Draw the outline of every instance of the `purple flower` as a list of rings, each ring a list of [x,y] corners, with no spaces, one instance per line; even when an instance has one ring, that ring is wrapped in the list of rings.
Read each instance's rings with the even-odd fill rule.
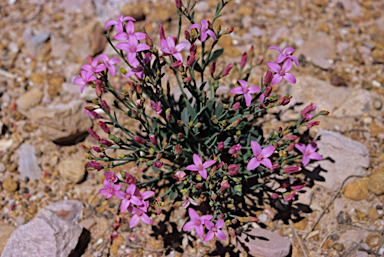
[[[272,62],[268,62],[267,64],[270,69],[276,73],[273,77],[271,84],[272,86],[278,84],[282,79],[283,78],[287,81],[294,84],[296,83],[296,79],[292,74],[288,73],[287,73],[292,67],[292,61],[293,60],[289,59],[285,61],[282,67],[281,68],[279,64]]]
[[[132,21],[128,21],[127,25],[126,26],[126,34],[124,31],[120,32],[114,36],[114,39],[119,40],[128,40],[131,35],[135,35],[136,36],[138,40],[142,40],[146,38],[146,34],[141,32],[134,32],[135,30],[134,24]]]
[[[136,35],[131,35],[128,40],[128,42],[120,43],[116,45],[116,48],[122,50],[127,51],[127,60],[129,63],[133,63],[136,58],[137,51],[138,52],[144,51],[146,50],[150,50],[150,47],[147,45],[143,43],[139,43],[137,38]]]
[[[161,114],[162,110],[161,108],[161,104],[160,100],[157,104],[155,102],[151,100],[151,105],[154,110],[155,110],[156,114]]]
[[[132,69],[131,69],[126,73],[125,78],[128,78],[134,75],[135,75],[140,79],[142,80],[143,78],[144,73],[144,69],[140,63],[137,59],[133,59],[135,60],[130,64],[132,65]]]
[[[277,63],[281,63],[282,62],[288,58],[295,62],[296,66],[299,66],[299,63],[296,57],[295,57],[291,54],[295,51],[292,47],[288,47],[286,48],[282,51],[279,47],[273,46],[272,46],[267,49],[274,49],[279,51],[280,52],[278,56],[276,61]]]
[[[241,145],[239,144],[232,146],[229,151],[230,154],[235,154],[239,151],[241,150]]]
[[[92,59],[91,55],[90,57],[89,55],[88,58],[89,64],[85,65],[82,66],[81,69],[86,71],[98,74],[105,69],[105,65],[101,64],[99,64],[99,58]]]
[[[113,77],[114,75],[115,77],[115,69],[114,64],[115,64],[121,61],[120,59],[116,58],[111,58],[110,61],[108,56],[104,54],[100,54],[99,57],[104,63],[106,68],[108,68]]]
[[[123,25],[124,21],[128,21],[126,20],[133,21],[137,21],[133,18],[128,16],[124,17],[124,15],[121,15],[117,17],[117,20],[111,20],[106,23],[105,29],[106,29],[111,26],[114,25],[117,31],[120,33],[124,31]]]
[[[138,199],[142,201],[140,207],[140,209],[144,210],[144,212],[147,212],[147,209],[149,205],[149,202],[145,200],[153,196],[156,193],[153,191],[146,191],[142,193],[137,189],[135,193],[135,194],[138,198]]]
[[[107,199],[109,199],[119,191],[121,187],[121,184],[112,184],[108,182],[109,181],[105,179],[103,183],[104,187],[104,188],[99,190],[99,193],[105,196],[106,196]]]
[[[196,154],[194,154],[193,157],[194,164],[192,165],[187,166],[185,169],[193,171],[198,171],[202,178],[203,177],[205,180],[207,177],[207,172],[206,168],[210,167],[211,166],[217,162],[214,160],[210,160],[206,161],[203,165],[201,158]]]
[[[114,183],[118,181],[117,175],[116,177],[113,171],[111,172],[105,172],[104,175],[107,181],[108,181],[112,183]]]
[[[130,184],[127,188],[125,193],[122,191],[120,191],[116,192],[116,196],[120,199],[122,199],[120,210],[121,212],[125,212],[129,206],[133,205],[142,205],[142,201],[136,196],[134,194],[137,188],[135,184]]]
[[[314,141],[312,142],[306,146],[303,144],[299,143],[295,144],[295,147],[303,154],[302,162],[303,166],[309,165],[308,164],[310,160],[310,159],[317,160],[322,160],[322,159],[321,155],[316,152],[317,148],[317,143]]]
[[[131,207],[130,210],[132,214],[134,214],[131,218],[129,225],[130,225],[130,228],[132,228],[136,226],[140,220],[147,224],[152,224],[152,220],[149,217],[143,210],[135,208],[136,207]]]
[[[84,89],[85,85],[92,81],[95,81],[96,79],[96,78],[91,71],[82,70],[80,74],[81,77],[77,77],[74,79],[74,83],[80,85],[82,85],[80,89],[81,94],[82,93]]]
[[[125,181],[128,185],[133,184],[135,184],[137,181],[137,179],[133,176],[130,174],[126,172],[125,173],[125,177],[126,177]]]
[[[182,202],[182,207],[186,209],[190,204],[197,206],[198,204],[195,200],[189,197],[187,198],[189,199],[184,200],[183,204]]]
[[[248,84],[246,81],[242,80],[238,80],[241,86],[236,87],[231,90],[231,93],[234,94],[244,94],[244,97],[246,102],[246,106],[248,106],[250,105],[252,100],[252,95],[250,94],[256,93],[260,91],[260,88],[256,86],[248,86]]]
[[[204,234],[204,230],[203,226],[205,223],[205,222],[210,220],[214,217],[211,215],[203,215],[201,218],[194,209],[190,208],[188,210],[191,221],[188,222],[184,225],[183,230],[184,231],[188,231],[194,229],[195,229],[197,235],[201,238],[202,238]]]
[[[219,218],[216,223],[216,225],[211,221],[206,221],[205,224],[206,227],[209,231],[206,235],[203,241],[205,242],[209,241],[214,238],[215,234],[217,238],[221,240],[226,240],[226,236],[225,233],[220,230],[225,224],[225,222],[220,218]]]
[[[183,58],[180,52],[182,50],[189,45],[188,44],[187,42],[182,42],[176,45],[175,46],[175,42],[172,37],[168,36],[167,35],[167,39],[161,39],[161,43],[162,49],[161,47],[162,52],[168,55],[172,55],[177,60],[181,60],[179,61],[183,62]]]
[[[216,40],[216,36],[214,32],[207,27],[209,27],[209,23],[205,20],[201,20],[201,25],[197,24],[194,24],[189,27],[190,31],[192,29],[200,29],[201,39],[200,37],[201,42],[204,42],[207,38],[207,34],[211,36],[215,42]]]
[[[254,156],[249,162],[247,166],[247,170],[252,170],[256,168],[261,164],[270,169],[272,169],[273,168],[270,159],[268,159],[273,153],[275,149],[276,148],[272,145],[268,146],[263,149],[261,147],[258,142],[255,141],[251,141],[251,146]]]

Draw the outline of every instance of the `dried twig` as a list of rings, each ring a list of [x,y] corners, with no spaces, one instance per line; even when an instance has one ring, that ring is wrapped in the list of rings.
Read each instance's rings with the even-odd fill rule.
[[[306,247],[304,243],[298,235],[295,228],[294,229],[293,223],[290,219],[289,221],[290,227],[292,231],[297,239],[302,250],[305,256],[306,257],[308,257],[307,251]]]

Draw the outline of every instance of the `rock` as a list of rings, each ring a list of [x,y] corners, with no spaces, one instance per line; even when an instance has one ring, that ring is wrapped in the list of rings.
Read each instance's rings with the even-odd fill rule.
[[[35,57],[38,56],[43,49],[45,44],[49,39],[50,37],[50,33],[43,33],[32,37],[32,35],[26,35],[28,34],[24,35],[27,36],[28,40],[23,40],[26,42],[25,47],[27,53],[33,54]]]
[[[31,110],[30,116],[33,123],[39,126],[45,137],[55,142],[60,143],[72,144],[80,140],[92,125],[92,123],[89,117],[84,111],[85,103],[81,100],[74,100],[65,104],[52,105],[44,107],[37,107]]]
[[[250,27],[249,32],[252,34],[256,37],[261,37],[265,35],[265,32],[258,27],[256,26],[251,28]]]
[[[79,201],[75,200],[63,200],[65,201],[61,201],[53,203],[52,203],[45,207],[44,208],[48,209],[54,212],[62,218],[67,221],[73,223],[77,222],[80,217],[83,208],[83,204]]]
[[[316,184],[320,185],[332,190],[336,190],[341,184],[345,178],[351,175],[361,175],[365,174],[366,169],[369,165],[369,152],[367,147],[361,143],[348,138],[336,132],[320,130],[316,137],[318,139],[318,153],[324,157],[322,161],[316,162],[327,172],[321,172],[320,176],[324,177],[325,181],[315,181]],[[326,159],[328,158],[332,159],[333,161]]]
[[[244,232],[239,236],[237,238],[237,246],[241,251],[245,251],[249,254],[254,256],[273,257],[284,257],[288,255],[290,251],[291,245],[289,240],[277,234],[261,228],[252,228]],[[254,237],[256,239],[252,239],[250,236]]]
[[[298,194],[298,200],[293,203],[297,204],[301,204],[309,206],[311,205],[311,203],[313,195],[314,194],[312,189],[310,188],[304,188],[306,189],[301,189],[306,191],[303,193]]]
[[[4,173],[6,170],[6,168],[4,164],[2,163],[0,163],[0,173]]]
[[[376,110],[380,110],[382,107],[382,102],[378,99],[374,99],[373,105]]]
[[[69,13],[82,13],[84,16],[87,15],[93,14],[93,9],[92,0],[61,0],[60,3],[59,8],[64,10],[64,12]]]
[[[10,177],[7,178],[3,181],[2,186],[7,192],[15,192],[18,188],[18,183],[15,181]]]
[[[343,251],[344,247],[344,245],[339,243],[334,243],[332,246],[332,248],[339,252]]]
[[[37,88],[32,88],[31,90],[23,94],[17,101],[17,106],[20,111],[25,112],[39,104],[43,96],[43,93]]]
[[[16,228],[14,226],[6,224],[2,224],[4,225],[0,225],[0,254],[2,253],[5,246],[12,233],[13,233]]]
[[[372,56],[374,60],[374,62],[379,63],[384,63],[384,52],[383,50],[375,49],[372,52]]]
[[[122,6],[120,10],[120,13],[125,16],[129,16],[135,19],[137,20],[135,21],[140,21],[145,20],[145,14],[143,6],[135,4],[126,4]]]
[[[97,94],[96,93],[95,89],[89,86],[86,86],[84,89],[83,93],[81,93],[81,98],[85,100],[90,102],[98,98]],[[79,94],[78,90],[78,86],[76,86],[77,92],[77,94]]]
[[[104,29],[97,20],[93,22],[90,22],[86,25],[75,30],[73,34],[72,45],[72,50],[78,58],[85,60],[89,55],[94,56],[102,52],[107,44],[107,41],[104,35]]]
[[[305,227],[306,229],[308,223],[308,219],[307,218],[303,218],[303,219],[296,223],[294,223],[294,228],[298,230],[305,230]]]
[[[381,215],[378,212],[376,208],[372,207],[371,206],[368,210],[368,213],[367,214],[369,219],[375,220],[379,219]]]
[[[40,167],[37,162],[37,159],[35,154],[36,152],[35,147],[27,143],[23,143],[20,147],[18,151],[19,161],[18,163],[20,175],[22,177],[28,177],[30,181],[39,180],[41,177],[41,171]]]
[[[351,216],[347,212],[341,211],[340,212],[337,216],[336,219],[338,224],[348,224],[352,222]]]
[[[347,185],[343,191],[343,195],[348,198],[352,200],[359,201],[365,199],[368,194],[368,181],[365,179],[361,179],[354,181]]]
[[[334,74],[331,79],[331,84],[335,86],[347,86],[346,82],[345,82],[344,78],[336,74]]]
[[[47,91],[49,95],[52,99],[58,95],[62,90],[62,84],[64,83],[65,79],[65,78],[58,74],[53,74],[48,80],[48,89]]]
[[[72,48],[71,46],[65,39],[55,35],[52,35],[50,42],[51,46],[51,53],[53,57],[62,59],[66,59],[68,55],[68,54]]]
[[[329,238],[327,239],[326,240],[323,245],[323,249],[328,250],[326,249],[331,249],[333,244],[333,240]]]
[[[333,115],[340,118],[347,117],[355,117],[360,116],[368,112],[372,107],[373,99],[373,95],[368,91],[363,89],[359,89],[357,90],[353,90],[342,103],[337,110],[334,111],[332,115]]]
[[[29,82],[32,82],[34,86],[35,85],[42,85],[44,82],[44,76],[38,73],[33,73],[29,79]]]
[[[93,218],[89,218],[89,219],[82,220],[80,223],[81,226],[88,230],[95,224],[96,224],[95,220]]]
[[[328,69],[332,67],[332,64],[328,62],[328,59],[334,59],[336,55],[336,46],[335,41],[324,32],[320,32],[313,35],[311,35],[299,50],[298,52],[304,55],[307,61],[309,61],[323,69]]]
[[[12,139],[8,139],[4,138],[5,139],[0,139],[0,152],[5,152],[13,145],[13,141]]]
[[[371,232],[364,230],[357,230],[353,229],[355,230],[348,230],[344,233],[341,234],[337,242],[343,244],[347,249],[352,243],[357,242],[361,242],[365,240],[369,234]]]
[[[80,215],[79,204],[67,203],[64,202],[66,201],[53,204],[54,206],[43,208],[39,211],[35,218],[28,223],[17,228],[11,236],[4,249],[2,257],[20,256],[21,257],[44,257],[48,256],[67,257],[75,248],[78,243],[79,237],[82,232],[82,227],[74,220]],[[58,205],[62,205],[66,206],[62,209],[61,213],[69,213],[65,219],[56,213],[59,210]],[[67,206],[72,206],[76,209],[68,209]],[[54,211],[48,208],[56,209]]]
[[[195,6],[194,9],[194,11],[198,13],[199,12],[203,12],[210,9],[211,8],[208,2],[206,1],[198,1]]]
[[[60,175],[63,179],[69,180],[71,182],[78,183],[82,181],[85,175],[85,164],[82,162],[76,159],[67,159],[63,161],[58,165],[58,168]]]
[[[369,181],[369,191],[375,194],[376,195],[380,195],[384,193],[384,168],[380,167],[380,168],[371,175],[370,175],[368,179]]]

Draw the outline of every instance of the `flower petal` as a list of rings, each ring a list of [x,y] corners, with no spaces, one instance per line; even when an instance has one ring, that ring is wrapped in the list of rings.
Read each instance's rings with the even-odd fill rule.
[[[130,225],[130,228],[132,228],[136,226],[140,220],[139,216],[137,215],[133,215],[131,218],[129,225]]]
[[[249,162],[247,166],[247,170],[253,170],[259,166],[260,164],[260,163],[256,158],[255,156],[254,158],[252,158]]]
[[[196,226],[195,228],[196,234],[200,237],[198,238],[202,238],[204,235],[204,229],[202,225],[198,226]]]
[[[138,44],[138,41],[136,35],[132,34],[129,36],[128,42],[130,46],[130,47],[135,46],[135,48]]]
[[[196,166],[200,166],[198,165],[202,164],[202,161],[200,157],[196,154],[194,154],[193,157],[193,161]]]
[[[207,35],[206,31],[202,30],[201,31],[201,39],[200,37],[201,42],[203,42],[207,39]]]
[[[308,156],[304,154],[302,160],[302,162],[303,166],[309,165],[308,164],[310,160]]]
[[[313,153],[312,153],[308,156],[310,159],[317,160],[322,160],[322,157],[319,153],[315,152]]]
[[[245,95],[244,93],[245,102],[246,100],[246,105],[247,107],[250,106],[251,102],[252,102],[252,98],[251,94],[247,93]]]
[[[125,212],[129,206],[130,205],[130,201],[125,199],[123,200],[122,200],[120,208],[120,212]]]
[[[275,46],[272,46],[267,49],[273,49],[278,50],[281,54],[282,52],[282,51],[279,47]]]
[[[120,199],[125,199],[126,193],[125,193],[122,191],[118,191],[116,192],[115,193],[116,197],[118,197]]]
[[[215,234],[218,239],[222,240],[226,240],[226,236],[225,233],[220,230],[218,230]]]
[[[189,217],[190,217],[192,221],[200,220],[200,218],[196,211],[192,208],[190,208],[188,209]]]
[[[213,216],[211,215],[204,215],[200,217],[200,221],[201,220],[204,225],[205,223],[206,222],[212,220]]]
[[[121,61],[119,58],[111,58],[109,62],[109,64],[113,65]]]
[[[133,195],[132,194],[130,201],[132,203],[139,206],[143,205],[143,202],[137,197]]]
[[[262,149],[260,145],[257,141],[251,141],[251,146],[254,156],[257,156],[261,154],[262,153]]]
[[[148,50],[150,50],[150,46],[149,46],[145,44],[141,43],[137,45],[136,50],[138,52]]]
[[[247,89],[250,90],[248,92],[252,94],[255,93],[260,92],[260,88],[257,86],[251,86]]]
[[[248,86],[248,82],[243,80],[238,80],[238,83],[243,87],[241,88],[246,88]]]
[[[201,25],[196,23],[196,24],[191,25],[189,28],[189,30],[194,29],[201,29]]]
[[[136,36],[138,40],[142,40],[146,38],[146,34],[142,32],[138,32],[134,33]]]
[[[285,73],[284,78],[285,80],[293,84],[297,83],[296,82],[296,78],[294,77],[295,76],[289,73]]]
[[[193,229],[197,226],[194,224],[197,224],[193,221],[190,221],[186,223],[183,228],[183,231],[188,231]]]
[[[179,52],[189,45],[189,43],[187,42],[183,42],[179,43],[179,44],[175,46],[176,51]]]
[[[206,242],[207,242],[213,239],[214,237],[214,232],[213,231],[209,231],[209,233],[208,231],[203,241]]]
[[[215,226],[217,227],[215,228],[219,228],[219,229],[223,227],[225,224],[224,220],[220,218],[219,217],[218,221],[217,221]]]
[[[282,67],[282,69],[286,72],[288,72],[292,67],[292,61],[291,59],[287,59],[284,63]]]
[[[183,58],[181,53],[174,53],[176,54],[172,54],[177,60],[183,62]]]
[[[205,225],[208,230],[211,230],[212,227],[214,227],[214,223],[211,221],[208,220],[204,222]]]
[[[171,49],[175,48],[175,42],[173,38],[171,36],[167,36],[166,40],[167,42],[168,47]]]
[[[208,160],[210,161],[206,161],[203,165],[204,168],[207,168],[215,164],[217,162],[214,160]]]
[[[275,74],[271,82],[271,86],[273,86],[277,84],[282,80],[282,76],[278,74]]]
[[[135,29],[134,24],[132,21],[129,21],[126,26],[126,30],[128,34],[133,34]]]
[[[217,38],[216,37],[215,33],[211,30],[207,30],[207,32],[206,33],[212,37],[215,42]]]
[[[298,65],[299,67],[299,63],[296,57],[291,55],[291,56],[288,57],[292,59],[290,60],[293,60],[297,67]]]
[[[114,25],[118,24],[117,23],[117,21],[113,20],[111,20],[107,22],[105,26],[105,30],[106,29],[111,26]]]
[[[117,49],[121,50],[126,51],[130,50],[130,45],[128,43],[124,42],[125,43],[118,43],[116,46]]]
[[[290,47],[286,47],[283,51],[283,52],[288,54],[290,55],[296,50],[294,48]]]
[[[304,153],[306,148],[306,146],[304,144],[300,143],[296,143],[295,146],[296,150],[297,149],[302,153]]]
[[[234,87],[230,92],[233,94],[243,94],[243,88],[240,86],[236,86],[238,87]]]
[[[153,196],[155,193],[154,191],[146,191],[141,194],[141,195],[143,199],[144,200],[145,200]]]
[[[272,170],[273,169],[272,164],[270,160],[271,159],[265,158],[261,160],[261,164],[262,164],[266,167]]]
[[[270,157],[273,153],[275,149],[276,148],[272,145],[268,146],[262,149],[262,154],[264,158]]]
[[[205,169],[201,170],[200,169],[199,174],[200,174],[202,178],[206,179],[207,177],[207,170]]]
[[[152,221],[146,213],[143,213],[141,217],[141,220],[145,223],[151,225],[153,222]]]
[[[134,62],[135,59],[136,61],[136,52],[128,52],[127,55],[127,61],[130,63]]]
[[[276,63],[280,63],[284,61],[284,60],[288,57],[284,55],[280,53],[279,52],[277,59],[276,58]]]
[[[198,171],[198,167],[197,166],[193,164],[194,165],[189,165],[186,167],[184,168],[187,170],[194,171]]]
[[[279,72],[281,69],[280,65],[276,63],[272,62],[268,62],[267,65],[271,70],[275,72]]]

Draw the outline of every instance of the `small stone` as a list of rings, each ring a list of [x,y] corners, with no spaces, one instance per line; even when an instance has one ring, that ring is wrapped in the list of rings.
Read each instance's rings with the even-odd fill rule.
[[[344,247],[344,245],[340,243],[334,243],[332,246],[332,248],[339,252],[343,251]]]
[[[6,168],[4,164],[2,163],[0,163],[0,173],[2,173],[6,171]]]
[[[376,195],[380,195],[384,193],[384,168],[380,168],[376,171],[368,178],[369,182],[369,191],[375,194]]]
[[[78,183],[82,181],[85,175],[85,167],[84,163],[76,159],[68,159],[63,161],[58,165],[58,169],[60,173],[60,176],[65,179],[75,183]]]
[[[333,245],[333,240],[329,238],[324,242],[323,247],[323,249],[328,250],[326,249],[331,249]]]
[[[37,207],[35,204],[33,205],[28,209],[28,213],[32,215],[34,215],[37,211]]]
[[[357,219],[360,221],[368,219],[367,218],[367,213],[364,212],[358,209],[355,209]]]
[[[10,177],[9,177],[5,179],[2,184],[3,188],[8,192],[15,192],[18,188],[18,183],[15,181]]]
[[[344,78],[343,77],[336,74],[334,74],[331,79],[331,84],[335,86],[347,86],[347,85]]]
[[[375,99],[373,103],[373,105],[376,110],[380,110],[382,107],[382,102],[380,100],[376,99]]]
[[[376,80],[373,80],[372,83],[373,86],[377,87],[381,87],[382,86],[381,83]]]
[[[336,219],[338,224],[348,224],[352,222],[351,216],[347,212],[341,211],[340,212],[337,216]]]
[[[371,83],[367,81],[363,81],[362,86],[362,88],[368,90],[372,88],[372,84]]]
[[[57,96],[62,90],[62,84],[63,84],[65,80],[64,77],[63,77],[59,75],[54,75],[48,79],[48,89],[47,91],[50,97],[53,98]]]
[[[91,218],[83,220],[80,223],[80,225],[84,227],[84,228],[88,230],[95,224],[96,224],[95,220]]]
[[[4,225],[0,225],[0,254],[2,253],[5,246],[12,233],[13,233],[16,228],[14,226],[6,224],[2,224]]]
[[[126,4],[122,6],[119,13],[125,16],[129,16],[135,19],[137,20],[135,21],[140,21],[144,20],[146,15],[145,15],[143,6],[135,4]]]
[[[372,54],[373,58],[376,63],[384,63],[384,51],[378,49],[374,49],[372,52]]]
[[[34,107],[40,102],[43,96],[43,94],[38,88],[34,88],[29,91],[23,94],[17,101],[17,106],[20,111],[24,111],[25,112]]]
[[[371,247],[375,247],[379,245],[381,239],[380,235],[379,235],[375,233],[371,233],[371,235],[370,233],[366,239],[366,243]]]
[[[308,219],[307,218],[303,218],[303,219],[296,223],[294,223],[294,228],[298,230],[302,230],[301,231],[306,229],[308,223]]]
[[[378,212],[376,208],[372,207],[371,206],[368,210],[368,213],[367,214],[369,219],[376,220],[381,216]]]
[[[251,255],[257,256],[270,257],[284,257],[288,255],[290,251],[291,245],[289,240],[277,234],[267,230],[260,228],[251,228],[243,233],[237,237],[238,244],[237,245],[240,250],[244,252],[243,246],[247,247],[247,253]]]
[[[34,146],[27,143],[23,143],[17,152],[19,157],[19,162],[18,164],[21,177],[26,177],[30,179],[31,181],[35,180],[39,180],[41,177],[41,169],[39,165],[38,164],[36,156],[36,151]]]
[[[368,194],[368,181],[365,179],[361,179],[354,181],[347,185],[345,189],[343,191],[343,195],[348,198],[352,200],[358,201],[362,200],[366,198]]]
[[[38,73],[33,73],[29,79],[29,81],[33,83],[33,85],[42,85],[44,82],[44,76]]]

